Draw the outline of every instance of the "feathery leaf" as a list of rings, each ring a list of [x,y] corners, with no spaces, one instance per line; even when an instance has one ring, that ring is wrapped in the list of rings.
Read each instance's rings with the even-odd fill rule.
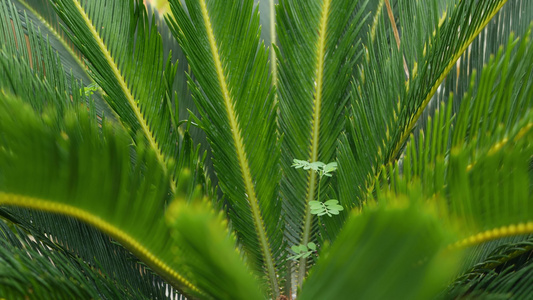
[[[299,1],[281,0],[277,9],[278,35],[280,43],[278,52],[279,76],[280,131],[284,134],[282,146],[282,167],[285,175],[282,182],[282,191],[286,221],[286,235],[290,244],[305,245],[317,239],[316,221],[311,213],[309,203],[317,198],[318,177],[314,171],[302,172],[291,167],[293,159],[302,159],[311,163],[319,161],[330,162],[334,160],[336,141],[343,128],[343,118],[344,107],[348,100],[348,89],[353,67],[359,56],[359,47],[353,43],[361,27],[363,19],[361,5],[358,1]],[[299,281],[301,285],[306,271],[306,257],[300,260]]]
[[[195,82],[191,81],[190,86],[201,115],[201,125],[207,133],[213,152],[214,164],[222,191],[228,200],[228,215],[246,252],[248,261],[258,270],[266,269],[271,292],[277,297],[279,286],[277,275],[282,239],[282,223],[280,219],[280,207],[278,203],[279,153],[276,131],[275,109],[268,73],[268,57],[263,44],[259,44],[259,16],[252,0],[216,1],[186,1],[186,8],[178,1],[170,1],[174,19],[166,18],[187,56],[191,68],[195,75]]]

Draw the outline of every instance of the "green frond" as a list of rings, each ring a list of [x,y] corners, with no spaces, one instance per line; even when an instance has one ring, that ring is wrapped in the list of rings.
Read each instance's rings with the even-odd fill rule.
[[[479,81],[475,75],[471,78],[469,91],[460,99],[461,106],[456,116],[451,113],[454,100],[451,96],[448,104],[442,103],[428,120],[424,130],[410,140],[400,161],[382,168],[376,181],[381,185],[374,194],[369,190],[367,207],[371,207],[377,202],[379,206],[386,206],[401,198],[409,199],[410,205],[430,208],[438,218],[440,223],[448,229],[456,232],[454,239],[449,240],[444,252],[480,245],[494,240],[533,233],[533,213],[530,187],[531,175],[529,163],[533,152],[531,126],[532,122],[533,68],[533,45],[530,40],[530,30],[520,42],[511,36],[505,49],[501,48],[496,57],[492,57],[483,69]],[[521,295],[528,285],[519,278],[528,271],[527,264],[518,266],[524,273],[507,270],[504,264],[530,250],[509,252],[509,257],[487,258],[485,265],[477,265],[478,270],[468,271],[464,276],[479,276],[480,282],[469,284],[470,277],[461,277],[462,285],[452,292],[471,292],[470,287],[477,285],[488,288],[488,282],[494,281],[494,291],[507,291]],[[516,282],[516,289],[502,282]],[[486,280],[481,280],[481,276],[487,276]],[[483,254],[473,254],[479,258]]]
[[[73,69],[76,77],[85,81],[89,81],[89,78],[86,73],[87,68],[83,60],[83,56],[70,40],[67,35],[61,27],[61,22],[54,10],[49,1],[43,0],[17,0],[14,3],[17,8],[23,11],[28,17],[28,21],[31,21],[34,25],[39,27],[44,37],[48,38],[54,49],[62,54],[61,58],[66,70]]]
[[[228,223],[223,213],[214,211],[211,203],[197,195],[193,195],[191,199],[187,201],[184,197],[178,197],[170,204],[165,216],[171,229],[172,237],[180,247],[174,250],[175,258],[187,267],[186,271],[192,275],[199,287],[213,299],[266,299],[260,290],[257,280],[244,263],[241,256],[236,248],[236,238],[228,231]]]
[[[308,279],[305,281],[298,299],[349,299],[353,298],[366,299],[430,299],[437,294],[456,271],[461,254],[457,252],[442,252],[451,236],[444,228],[436,215],[408,203],[409,199],[390,199],[389,204],[366,209],[359,213],[353,212],[337,238],[329,248],[325,248],[320,251],[319,258]]]
[[[41,111],[48,105],[53,105],[61,112],[69,101],[70,103],[71,90],[77,91],[77,81],[71,84],[67,79],[66,75],[57,55],[49,44],[34,26],[23,27],[22,23],[29,24],[29,18],[21,19],[14,15],[15,9],[14,4],[1,0],[0,5],[0,35],[2,43],[0,47],[0,88],[5,92],[13,93],[20,96],[36,110]],[[80,97],[75,92],[72,100],[77,101]]]
[[[180,274],[180,267],[175,263],[171,249],[175,246],[169,238],[170,234],[163,217],[165,203],[168,199],[169,179],[161,167],[155,154],[150,148],[143,149],[142,144],[137,144],[134,165],[131,161],[131,139],[125,132],[106,123],[100,128],[94,118],[90,118],[86,109],[82,107],[69,108],[60,116],[53,109],[38,115],[27,104],[3,93],[0,97],[0,163],[2,167],[0,181],[0,204],[34,209],[71,216],[98,228],[118,241],[155,271],[184,293],[193,295],[202,293]]]
[[[278,54],[279,78],[280,131],[284,133],[282,147],[282,165],[284,176],[282,183],[282,192],[287,225],[286,234],[290,244],[304,245],[318,238],[314,235],[318,232],[309,207],[309,202],[317,199],[318,176],[314,171],[302,172],[291,167],[294,158],[312,162],[322,161],[326,164],[335,160],[336,141],[343,128],[344,118],[344,108],[348,100],[348,90],[353,68],[359,57],[359,47],[354,44],[364,18],[362,14],[364,5],[356,1],[295,1],[281,0],[277,10],[279,46]],[[306,269],[306,258],[300,260],[300,284]],[[333,227],[341,227],[334,223]]]
[[[440,1],[396,1],[398,8],[398,24],[401,35],[401,45],[399,51],[387,29],[391,26],[384,15],[378,22],[375,43],[366,47],[366,59],[360,68],[358,81],[353,87],[353,111],[345,134],[341,139],[339,147],[339,178],[341,190],[339,196],[342,204],[350,207],[361,205],[357,201],[363,201],[362,196],[373,189],[375,175],[380,172],[380,166],[393,162],[399,158],[412,131],[431,99],[463,53],[504,4],[506,1],[490,0],[492,1],[451,1],[444,3]],[[404,56],[407,62],[409,74],[405,72],[403,65]],[[354,196],[359,199],[354,203]]]
[[[521,242],[503,246],[496,249],[483,261],[454,281],[450,286],[443,294],[441,298],[447,299],[470,298],[497,299],[527,299],[533,292],[533,266],[531,258],[533,246],[531,235],[527,240]]]
[[[170,57],[165,60],[160,35],[153,19],[149,22],[144,4],[132,0],[119,2],[108,1],[53,0],[54,8],[68,28],[67,32],[70,38],[87,59],[93,80],[106,92],[106,100],[115,112],[122,123],[129,130],[132,137],[137,140],[137,132],[142,132],[143,137],[154,151],[160,164],[172,177],[178,172],[168,168],[176,155],[178,136],[178,129],[173,126],[170,111],[171,90],[176,72],[176,66],[170,62]]]
[[[125,298],[148,299],[148,296],[141,293],[131,286],[123,285],[96,265],[92,265],[73,255],[45,237],[41,239],[37,236],[28,236],[25,229],[0,218],[0,297],[7,299],[39,299],[44,295],[56,299],[82,299],[97,298],[110,299]]]
[[[400,162],[382,171],[381,184],[396,193],[408,193],[410,182],[421,182],[426,197],[439,208],[443,222],[448,222],[450,227],[458,226],[455,222],[460,222],[459,239],[450,247],[468,247],[503,237],[533,233],[533,221],[532,199],[529,187],[531,179],[529,163],[532,154],[533,102],[533,44],[530,40],[531,30],[520,43],[511,37],[505,50],[501,49],[496,57],[491,59],[482,72],[479,85],[473,76],[470,89],[463,97],[458,115],[452,118],[452,102],[447,105],[443,104],[427,122],[426,130],[420,132],[417,139],[412,139],[407,145],[405,155]]]
[[[219,184],[228,204],[228,215],[239,240],[243,244],[249,263],[258,271],[266,270],[267,279],[276,298],[279,291],[277,269],[281,267],[282,231],[283,224],[280,220],[281,207],[278,203],[279,161],[279,149],[276,132],[276,110],[268,70],[268,53],[259,41],[259,16],[252,0],[218,1],[186,1],[186,7],[178,1],[170,1],[174,19],[166,18],[186,55],[196,80],[189,83],[202,118],[200,124],[207,134],[213,153],[214,166],[218,176]]]
[[[176,295],[176,290],[170,287],[167,282],[120,244],[94,227],[70,217],[41,211],[11,206],[1,206],[0,215],[19,228],[35,241],[46,245],[53,244],[61,249],[70,256],[74,256],[82,260],[88,265],[97,267],[99,272],[106,274],[106,277],[115,282],[117,286],[129,287],[130,292],[138,294],[140,298],[155,298],[166,299],[164,288],[168,286],[171,295]]]
[[[19,19],[15,18],[13,28],[19,28],[18,32],[30,38],[27,50],[32,50],[33,68],[29,60],[23,57],[24,51],[7,47],[3,48],[0,52],[0,86],[4,93],[14,93],[30,105],[39,113],[43,113],[49,125],[55,128],[56,117],[61,115],[72,105],[76,106],[89,101],[90,97],[86,97],[74,78],[65,76],[58,54],[34,27],[20,27]],[[102,264],[100,270],[111,275],[118,284],[128,284],[135,287],[139,292],[149,298],[156,295],[161,296],[161,287],[164,283],[160,277],[147,274],[143,276],[137,276],[139,270],[145,270],[146,266],[141,264],[127,251],[96,230],[69,218],[23,209],[9,207],[8,210],[16,222],[31,221],[33,225],[32,229],[28,230],[28,234],[36,238],[40,233],[54,238],[55,243],[65,246],[69,253],[78,256],[90,264]],[[83,109],[90,109],[91,118],[96,120],[95,106],[93,102],[89,102],[89,106]],[[8,30],[6,40],[21,40],[12,35],[18,31]],[[23,24],[29,24],[28,19],[20,19]],[[9,10],[1,10],[0,14],[9,12]],[[6,166],[0,167],[0,174]],[[4,1],[1,5],[8,5]],[[98,124],[103,120],[99,119]]]
[[[83,57],[61,28],[59,19],[48,1],[38,0],[20,0],[12,2],[3,0],[2,7],[3,15],[0,21],[6,26],[3,31],[7,34],[0,36],[1,44],[10,52],[29,63],[31,69],[45,73],[51,69],[47,67],[46,60],[42,57],[46,51],[45,44],[39,40],[44,39],[58,55],[62,61],[64,71],[73,75],[75,79],[88,85],[92,82],[87,73],[87,68],[83,61]],[[97,115],[102,116],[113,117],[109,107],[102,98],[100,93],[95,93],[93,97]],[[23,41],[21,48],[18,41]],[[12,47],[15,40],[15,48]],[[16,37],[12,34],[16,32]]]
[[[422,113],[444,79],[467,48],[508,0],[492,0],[490,1],[463,1],[457,2],[453,10],[445,12],[448,17],[441,22],[434,14],[432,22],[427,24],[414,22],[409,13],[400,15],[400,20],[404,34],[409,31],[410,37],[406,38],[404,50],[410,58],[409,68],[413,70],[416,62],[418,71],[406,81],[406,98],[400,99],[401,107],[398,117],[400,130],[395,132],[391,139],[393,147],[386,154],[387,162],[392,162],[401,154],[400,152]],[[423,7],[416,8],[405,5],[406,9],[401,11],[412,12],[418,11],[417,16],[422,12]],[[417,32],[421,26],[426,32],[421,31]],[[427,40],[421,39],[421,36],[429,38]],[[433,11],[438,12],[434,7]]]

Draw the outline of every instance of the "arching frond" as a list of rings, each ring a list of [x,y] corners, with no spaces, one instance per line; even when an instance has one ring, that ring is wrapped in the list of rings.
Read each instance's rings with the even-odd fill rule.
[[[176,66],[170,63],[170,57],[165,60],[161,37],[156,28],[154,18],[150,24],[143,4],[133,0],[122,2],[108,1],[58,0],[53,2],[56,11],[68,27],[68,35],[90,63],[89,68],[93,78],[106,94],[106,100],[114,110],[125,127],[129,129],[133,138],[137,139],[136,133],[141,131],[143,137],[155,152],[162,167],[173,177],[177,171],[168,168],[176,155],[178,136],[177,129],[172,125],[170,104],[171,90],[176,72]]]
[[[14,93],[22,100],[31,105],[38,114],[42,113],[50,126],[57,126],[55,117],[62,115],[68,107],[88,102],[85,91],[80,90],[79,83],[71,77],[67,79],[57,53],[52,48],[36,28],[30,26],[26,33],[15,18],[13,22],[13,27],[5,31],[7,37],[11,37],[11,41],[20,40],[19,36],[13,37],[14,33],[29,37],[27,50],[31,50],[32,66],[22,50],[3,44],[4,48],[0,52],[0,87],[4,93]],[[161,288],[165,283],[160,277],[152,275],[152,271],[146,272],[146,266],[139,263],[137,258],[133,257],[127,250],[96,230],[69,218],[26,209],[9,207],[5,209],[11,214],[13,221],[18,223],[31,222],[32,226],[25,228],[28,235],[37,239],[38,235],[43,238],[38,242],[46,242],[50,239],[67,250],[70,254],[75,255],[92,265],[101,264],[100,271],[111,275],[110,280],[114,280],[119,284],[133,285],[138,292],[148,298],[158,295],[165,295]],[[102,121],[96,117],[95,107],[94,103],[89,101],[90,114],[92,119]],[[5,166],[1,164],[0,173],[4,171]],[[0,14],[8,12],[10,10],[1,10]],[[139,272],[144,272],[144,276],[138,276]],[[20,136],[16,139],[23,139],[28,137]],[[45,155],[42,159],[48,159]]]
[[[530,235],[525,241],[499,247],[492,252],[484,261],[479,263],[452,283],[445,293],[443,293],[442,298],[453,299],[469,297],[481,297],[486,298],[495,297],[504,297],[508,299],[527,299],[533,292],[533,264],[531,260],[531,256],[533,248],[533,240]]]
[[[451,117],[451,102],[444,111],[437,111],[434,118],[428,122],[426,132],[419,135],[418,141],[414,140],[408,144],[403,165],[403,177],[408,181],[419,177],[427,194],[449,196],[447,209],[454,217],[465,220],[461,232],[464,237],[472,237],[471,241],[462,241],[462,245],[472,245],[496,238],[519,234],[520,228],[513,232],[510,227],[522,223],[526,225],[533,220],[533,214],[529,208],[532,204],[529,188],[530,177],[528,163],[533,153],[531,146],[533,117],[532,109],[533,103],[533,45],[530,41],[531,30],[519,44],[511,37],[504,53],[502,48],[496,57],[491,59],[483,71],[478,85],[474,84],[476,78],[472,79],[470,88],[461,101],[461,107],[454,121]],[[477,237],[481,233],[485,234],[485,238]],[[488,232],[493,229],[499,232]]]
[[[445,230],[436,215],[409,203],[409,199],[391,199],[390,205],[376,208],[368,208],[360,213],[353,212],[337,238],[329,249],[322,249],[317,263],[302,289],[299,299],[348,299],[352,298],[369,299],[430,299],[439,293],[442,287],[453,275],[456,270],[460,253],[442,253],[451,234]]]
[[[277,270],[281,266],[282,232],[283,223],[280,218],[281,208],[278,201],[278,190],[280,174],[279,165],[279,148],[276,132],[276,113],[268,70],[268,53],[259,41],[259,16],[252,0],[218,1],[186,1],[186,6],[177,1],[170,1],[174,19],[167,19],[186,54],[195,78],[190,85],[202,118],[199,122],[206,132],[210,141],[220,186],[228,202],[228,215],[240,241],[243,245],[249,262],[257,270],[265,270],[272,293],[276,296],[279,291]]]
[[[184,196],[178,196],[170,205],[165,216],[171,229],[172,237],[180,247],[173,250],[176,257],[186,267],[186,271],[194,277],[199,287],[213,299],[264,299],[265,295],[261,291],[256,277],[252,275],[250,271],[244,263],[240,254],[235,248],[236,242],[235,236],[229,233],[227,221],[223,212],[214,210],[210,202],[196,193],[189,197],[188,202]]]
[[[101,298],[106,299],[127,298],[148,299],[146,295],[139,292],[138,287],[123,285],[96,265],[92,265],[71,254],[49,240],[45,237],[27,236],[24,228],[0,219],[0,267],[1,271],[0,282],[0,296],[9,299],[21,299],[31,295],[38,297],[44,295],[57,299],[74,299]],[[0,215],[5,215],[3,211]]]
[[[450,241],[444,252],[479,245],[498,239],[533,233],[533,198],[530,191],[531,173],[529,164],[533,151],[532,144],[533,100],[533,45],[530,39],[531,31],[520,41],[510,38],[506,48],[500,50],[497,56],[492,58],[481,73],[480,79],[472,78],[469,90],[462,98],[458,115],[452,118],[452,98],[449,104],[442,104],[426,125],[426,130],[420,132],[417,139],[412,138],[407,145],[405,155],[401,161],[382,171],[379,180],[381,186],[373,197],[382,205],[391,197],[405,197],[412,200],[424,195],[416,206],[432,206],[441,223],[457,232],[456,237]],[[477,270],[468,270],[458,284],[453,293],[469,291],[469,286],[486,286],[487,282],[494,281],[494,291],[505,290],[519,295],[527,290],[514,272],[500,266],[515,257],[525,253],[527,249],[520,253],[516,251],[508,257],[501,256],[497,259],[486,258],[486,262]],[[487,276],[487,280],[476,280],[469,284],[469,277],[481,272]],[[514,280],[518,286],[512,288],[504,282]],[[528,269],[528,264],[516,266],[523,272]],[[500,277],[494,277],[501,272]]]
[[[83,81],[85,86],[91,85],[92,81],[87,73],[87,68],[83,60],[83,56],[73,44],[65,33],[61,28],[60,21],[52,7],[48,1],[38,0],[27,0],[7,1],[3,0],[1,5],[2,7],[2,21],[6,35],[0,36],[1,44],[10,52],[14,53],[22,59],[28,62],[31,68],[40,71],[46,67],[46,63],[41,56],[44,49],[36,43],[39,39],[44,38],[57,53],[62,62],[64,71],[73,75],[79,82]],[[112,114],[109,107],[102,98],[100,91],[93,94],[94,103],[97,115],[101,116],[105,115],[112,118]]]
[[[130,139],[125,132],[104,123],[102,129],[83,107],[65,109],[63,116],[51,111],[39,116],[26,104],[8,95],[2,94],[0,104],[1,144],[0,148],[1,180],[0,204],[24,207],[71,216],[88,223],[108,234],[125,246],[155,271],[184,292],[190,294],[201,293],[190,281],[183,277],[173,258],[169,229],[165,224],[163,216],[165,202],[168,198],[169,180],[160,166],[155,154],[148,148],[137,147],[135,165],[130,162]]]
[[[318,230],[308,203],[324,195],[317,195],[318,177],[317,172],[297,170],[292,167],[294,158],[312,163],[320,161],[326,164],[335,160],[336,141],[343,128],[344,116],[344,108],[348,100],[348,90],[353,68],[360,55],[359,48],[354,42],[364,18],[362,9],[356,9],[365,5],[356,1],[291,1],[281,0],[277,12],[279,44],[278,60],[279,68],[279,79],[280,131],[284,134],[282,146],[282,165],[284,176],[282,183],[282,192],[287,223],[286,236],[291,244],[304,245],[317,239]],[[300,285],[306,272],[307,258],[300,259],[299,281]],[[341,225],[332,223],[332,227]]]
[[[397,1],[401,36],[401,45],[399,51],[396,45],[389,43],[393,38],[385,29],[391,26],[384,17],[378,22],[375,44],[367,47],[367,58],[360,70],[360,79],[353,89],[353,114],[347,128],[346,136],[342,138],[339,147],[339,161],[340,201],[347,206],[361,205],[353,200],[353,195],[362,200],[362,195],[373,189],[374,175],[380,172],[380,166],[398,159],[411,132],[425,108],[458,59],[491,19],[507,1],[448,1],[443,14],[439,16],[439,8],[444,6],[439,1]],[[409,75],[405,71],[403,65],[404,56],[407,61]]]

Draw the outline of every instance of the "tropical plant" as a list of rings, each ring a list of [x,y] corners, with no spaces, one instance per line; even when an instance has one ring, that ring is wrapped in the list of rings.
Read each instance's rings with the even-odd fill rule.
[[[533,47],[532,38],[533,0],[376,0],[285,0],[256,3],[251,0],[170,0],[170,11],[164,20],[138,0],[0,0],[0,299],[160,299],[164,298],[237,299],[334,299],[525,298],[533,293],[533,129]]]

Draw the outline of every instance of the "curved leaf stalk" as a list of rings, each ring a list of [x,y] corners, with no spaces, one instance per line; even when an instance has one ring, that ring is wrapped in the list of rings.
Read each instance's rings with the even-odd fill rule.
[[[80,208],[60,203],[52,203],[47,200],[22,195],[0,192],[0,204],[5,205],[10,205],[27,208],[70,216],[94,226],[123,244],[137,256],[141,258],[155,271],[171,282],[201,295],[201,291],[194,285],[178,273],[165,262],[161,260],[135,238],[112,224],[95,215]]]
[[[168,173],[168,168],[163,154],[155,139],[154,135],[150,129],[147,121],[144,117],[132,93],[112,56],[101,37],[94,26],[91,20],[83,8],[78,0],[73,0],[74,5],[82,17],[85,24],[96,41],[106,60],[112,69],[114,75],[117,80],[133,111],[137,120],[139,121],[143,134],[147,139],[150,146],[154,151],[159,162],[165,173]],[[175,192],[176,184],[173,177],[171,187],[173,193]]]
[[[443,81],[451,70],[456,64],[457,60],[461,57],[468,47],[498,12],[508,0],[502,0],[484,19],[460,48],[455,54],[446,67],[429,92],[424,100],[410,120],[409,124],[403,132],[399,140],[396,144],[389,158],[388,163],[392,162],[398,155],[403,146],[409,137],[410,134],[424,110]]]
[[[254,221],[254,226],[260,242],[262,252],[265,262],[271,287],[276,298],[279,294],[279,285],[269,244],[261,214],[256,194],[248,161],[247,161],[245,148],[241,134],[241,131],[238,125],[237,118],[232,102],[217,45],[205,0],[201,0],[200,3],[202,15],[207,32],[211,53],[214,59],[217,76],[221,86],[224,103],[226,108],[239,162],[239,164],[249,199],[249,202]]]
[[[319,138],[320,128],[321,107],[322,103],[322,91],[324,78],[324,70],[325,50],[328,19],[329,17],[331,0],[323,1],[317,49],[316,80],[316,86],[314,98],[313,112],[312,139],[310,151],[310,163],[318,161]],[[309,183],[305,206],[304,224],[301,242],[302,245],[307,245],[310,241],[311,228],[313,215],[311,213],[309,202],[314,200],[317,181],[317,173],[311,170],[308,181]],[[298,286],[301,286],[305,277],[307,262],[307,258],[302,257],[299,264],[298,281]]]
[[[514,224],[497,228],[490,230],[484,231],[461,240],[448,246],[448,249],[453,250],[466,248],[484,243],[489,241],[507,237],[512,236],[518,235],[533,234],[533,221],[529,222],[525,223]]]

